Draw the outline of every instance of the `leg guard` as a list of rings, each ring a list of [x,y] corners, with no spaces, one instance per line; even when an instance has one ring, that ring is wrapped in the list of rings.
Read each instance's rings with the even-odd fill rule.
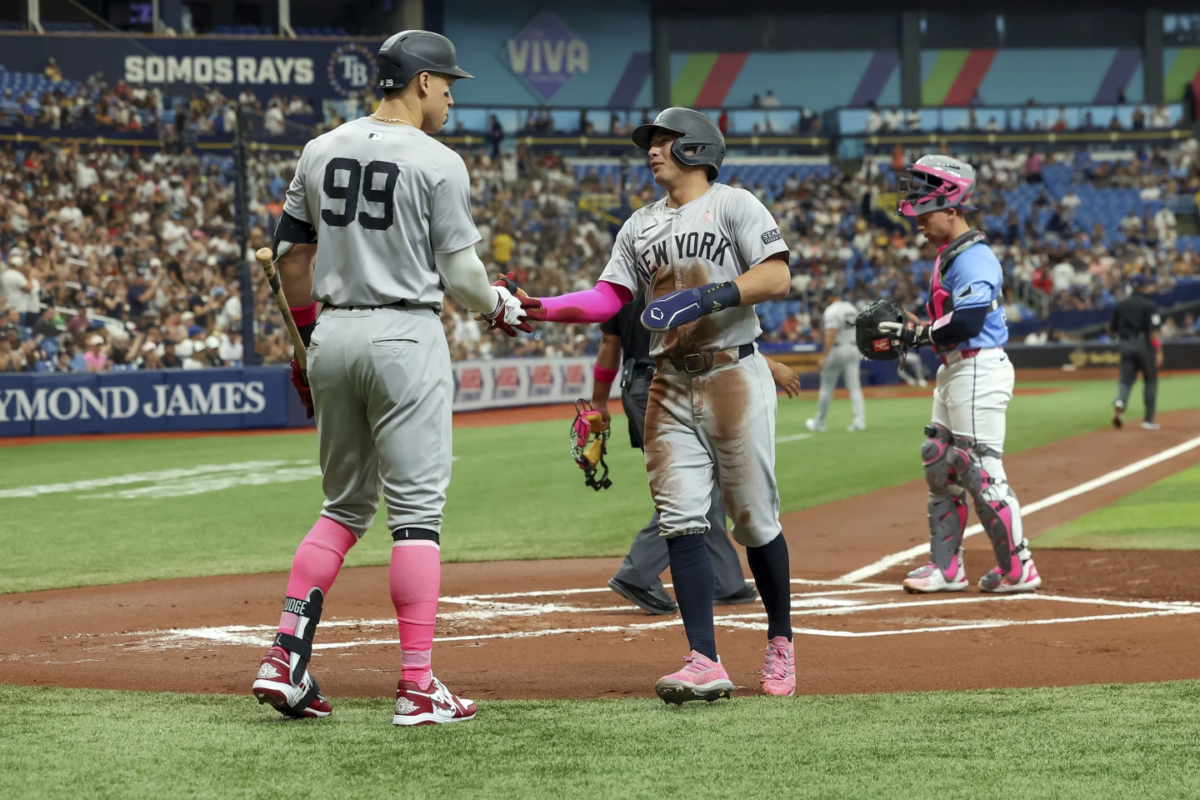
[[[313,638],[322,613],[323,593],[318,587],[312,587],[304,600],[288,596],[285,601],[285,611],[296,614],[298,620],[295,635],[279,632],[276,636],[272,646],[283,648],[290,654],[290,680],[293,685],[300,685],[307,675],[309,685],[308,690],[300,700],[291,706],[292,716],[303,716],[301,712],[319,697],[320,691],[316,681],[308,672],[308,665],[311,659]]]
[[[1006,479],[1001,460],[1001,454],[984,446],[977,445],[974,449],[982,465],[979,469],[981,481],[977,489],[968,488],[982,525],[992,544],[998,566],[1005,577],[1016,580],[1021,576],[1023,562],[1029,559],[1028,547],[1024,539],[1019,504]]]
[[[956,557],[962,541],[967,519],[967,508],[960,476],[969,475],[972,468],[967,452],[959,446],[951,432],[943,426],[933,424],[924,429],[928,439],[922,447],[922,458],[929,487],[928,515],[931,537],[931,561],[951,580],[957,575],[959,561]]]

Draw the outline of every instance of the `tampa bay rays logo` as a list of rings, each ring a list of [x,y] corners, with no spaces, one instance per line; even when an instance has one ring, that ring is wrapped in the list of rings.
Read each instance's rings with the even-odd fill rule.
[[[343,96],[365,89],[372,83],[375,71],[375,57],[364,45],[356,43],[348,43],[340,46],[332,52],[327,65],[327,75],[331,86]]]

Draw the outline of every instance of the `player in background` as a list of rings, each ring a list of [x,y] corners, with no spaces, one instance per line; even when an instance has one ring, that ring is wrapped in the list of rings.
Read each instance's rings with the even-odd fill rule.
[[[902,585],[909,592],[962,591],[968,585],[961,547],[970,498],[993,547],[998,566],[983,576],[978,585],[983,592],[1014,593],[1034,591],[1042,584],[1022,531],[1019,502],[1008,483],[1002,460],[1006,426],[1006,408],[1013,395],[1014,369],[1003,348],[1009,336],[1002,306],[1002,268],[980,232],[971,228],[964,218],[964,207],[976,184],[972,166],[951,157],[929,154],[910,167],[900,185],[900,212],[917,220],[917,227],[939,250],[932,273],[928,311],[931,322],[884,322],[878,327],[893,334],[908,347],[933,346],[941,358],[934,395],[933,413],[922,454],[929,491],[928,516],[931,533],[931,563],[910,573]]]
[[[865,430],[865,406],[860,377],[862,357],[857,348],[855,322],[858,312],[854,305],[844,299],[842,293],[835,288],[829,288],[826,293],[826,307],[823,315],[824,345],[820,361],[820,385],[817,416],[806,420],[806,427],[812,432],[825,432],[826,418],[839,378],[843,379],[850,397],[853,419],[848,428],[849,432]]]
[[[1110,325],[1110,334],[1117,339],[1120,352],[1120,372],[1117,396],[1114,401],[1112,423],[1119,430],[1123,424],[1122,418],[1139,371],[1144,379],[1143,397],[1145,409],[1142,428],[1156,431],[1160,426],[1154,421],[1156,406],[1158,371],[1162,367],[1163,357],[1162,343],[1159,334],[1161,319],[1156,305],[1145,293],[1145,280],[1140,274],[1131,277],[1128,296],[1115,306]]]
[[[770,369],[753,344],[761,332],[753,305],[786,296],[790,290],[789,251],[770,212],[749,192],[714,183],[725,153],[724,138],[707,116],[686,108],[669,108],[632,133],[633,142],[648,152],[650,168],[666,196],[635,211],[619,231],[609,262],[594,289],[541,300],[542,308],[530,309],[530,317],[557,322],[606,322],[639,291],[647,300],[641,322],[653,332],[650,351],[657,367],[649,391],[644,447],[650,486],[667,546],[674,589],[691,651],[682,669],[657,681],[656,693],[668,702],[729,697],[734,687],[717,654],[713,617],[714,571],[705,541],[713,482],[718,481],[735,540],[747,548],[747,559],[768,618],[767,643],[761,686],[767,694],[791,695],[795,688],[788,549],[779,523],[779,499],[774,473],[777,400]]]
[[[461,157],[431,137],[447,120],[454,80],[473,77],[458,67],[454,47],[446,37],[423,31],[404,31],[387,39],[378,53],[378,84],[385,96],[375,114],[346,123],[308,143],[300,157],[277,231],[279,272],[309,354],[307,375],[292,361],[293,380],[312,417],[315,412],[325,500],[320,517],[296,550],[278,632],[252,684],[255,697],[291,717],[322,717],[332,711],[310,671],[312,645],[324,601],[349,550],[372,524],[383,490],[393,542],[389,587],[397,615],[402,669],[393,721],[397,726],[467,721],[476,715],[476,704],[451,694],[431,673],[431,654],[440,582],[440,528],[450,474],[453,388],[449,352],[440,319],[444,290],[512,335],[523,323],[522,301],[490,283],[473,246],[480,238],[471,216],[468,173]]]

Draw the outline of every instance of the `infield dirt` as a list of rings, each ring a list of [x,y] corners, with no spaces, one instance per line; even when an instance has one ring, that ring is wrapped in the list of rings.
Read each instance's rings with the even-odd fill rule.
[[[1036,597],[993,599],[973,588],[956,596],[910,597],[896,588],[912,562],[848,585],[836,579],[890,554],[927,542],[924,483],[915,482],[787,515],[782,519],[791,550],[799,693],[834,693],[1139,682],[1200,677],[1200,552],[1037,550],[1036,535],[1200,461],[1200,447],[1027,517],[1025,524],[1046,586]],[[677,667],[687,648],[677,616],[649,618],[604,588],[620,559],[447,564],[444,569],[434,671],[457,693],[477,699],[651,696],[654,680]],[[280,611],[286,575],[271,574],[163,581],[0,596],[0,683],[193,692],[246,693]],[[344,570],[327,600],[313,667],[327,697],[390,695],[398,675],[396,635],[385,566]],[[1200,411],[1163,413],[1161,431],[1101,431],[1009,456],[1005,463],[1015,490],[1026,506],[1200,435]],[[760,604],[718,608],[718,643],[732,679],[748,693],[756,693],[764,639]],[[967,569],[974,580],[994,564],[987,540],[978,535],[967,542]]]

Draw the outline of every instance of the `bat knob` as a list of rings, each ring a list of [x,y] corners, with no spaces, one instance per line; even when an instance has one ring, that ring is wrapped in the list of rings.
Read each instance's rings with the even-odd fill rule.
[[[273,260],[273,254],[270,248],[264,247],[257,250],[255,256],[258,261],[265,263],[271,263]]]

